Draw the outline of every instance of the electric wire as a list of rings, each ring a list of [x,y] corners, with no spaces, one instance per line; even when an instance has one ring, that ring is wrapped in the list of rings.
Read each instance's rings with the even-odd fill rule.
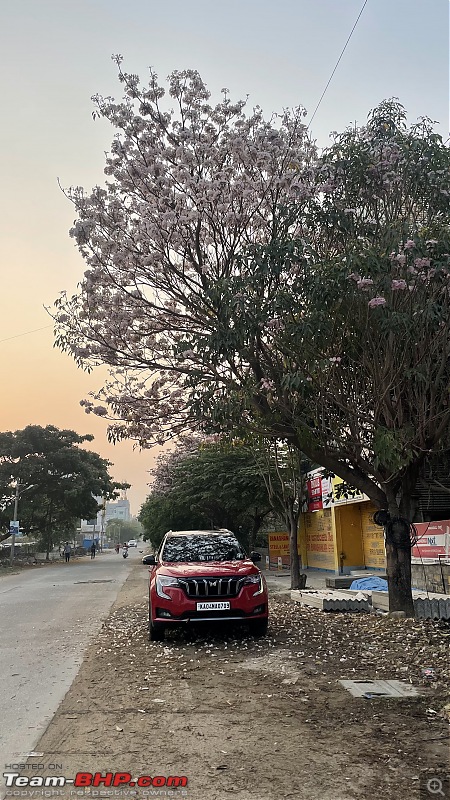
[[[308,125],[308,130],[311,125],[317,112],[326,93],[336,71],[343,56],[352,37],[354,31],[359,21],[368,2],[368,0],[364,0],[363,5],[354,24],[332,72],[319,100],[311,118]]]
[[[48,325],[37,329],[35,329],[18,334],[2,339],[0,339],[0,343],[1,343],[24,336],[47,329],[53,327],[52,325]]]

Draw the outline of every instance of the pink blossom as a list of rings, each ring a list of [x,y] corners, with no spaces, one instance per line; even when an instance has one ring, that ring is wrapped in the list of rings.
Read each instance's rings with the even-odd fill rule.
[[[359,274],[355,273],[352,273],[347,276],[349,280],[350,279],[351,279],[357,282],[361,280],[361,276]]]
[[[430,266],[430,259],[428,258],[415,258],[414,263],[415,267],[420,268],[425,268]]]
[[[407,288],[407,284],[405,280],[393,280],[391,284],[391,287],[393,291],[406,289]]]
[[[373,298],[368,302],[368,306],[371,308],[378,306],[382,306],[386,305],[386,301],[387,302],[385,298],[381,296],[376,296],[378,297]]]
[[[98,416],[106,416],[108,412],[107,413],[107,409],[103,406],[96,406],[92,408],[92,412]]]
[[[373,285],[373,280],[369,278],[361,278],[357,283],[357,287],[363,291],[367,291],[369,287]]]
[[[273,390],[275,385],[272,380],[271,380],[267,378],[263,378],[262,380],[261,378],[260,384],[261,388],[268,390]]]
[[[403,254],[397,254],[395,258],[395,259],[399,264],[403,266],[405,264],[406,260],[406,256]]]
[[[409,239],[405,242],[404,248],[406,250],[415,248],[415,243],[413,240]]]

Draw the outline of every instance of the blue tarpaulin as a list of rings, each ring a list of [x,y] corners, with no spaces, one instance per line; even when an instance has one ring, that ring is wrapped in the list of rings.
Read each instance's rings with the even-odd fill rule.
[[[349,589],[356,590],[365,590],[388,591],[388,584],[386,580],[375,576],[370,577],[360,578],[353,581]]]

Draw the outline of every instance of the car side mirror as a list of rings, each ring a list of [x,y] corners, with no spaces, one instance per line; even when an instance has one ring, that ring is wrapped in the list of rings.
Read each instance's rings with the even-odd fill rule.
[[[253,551],[250,554],[250,559],[255,563],[259,561],[261,561],[261,554],[257,552]]]
[[[154,566],[156,563],[155,556],[152,554],[148,555],[147,555],[142,558],[142,564],[149,566]]]

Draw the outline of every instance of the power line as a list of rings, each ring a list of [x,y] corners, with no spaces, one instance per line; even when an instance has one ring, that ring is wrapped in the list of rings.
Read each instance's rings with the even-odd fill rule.
[[[367,4],[368,0],[365,0],[356,20],[350,33],[333,70],[320,98],[309,123],[308,128],[309,128],[318,110],[335,73],[343,56],[352,36],[354,31],[365,8]]]
[[[13,339],[32,334],[33,333],[47,329],[53,327],[52,325],[48,325],[40,328],[25,332],[8,337],[0,340],[0,343],[12,340]]]

